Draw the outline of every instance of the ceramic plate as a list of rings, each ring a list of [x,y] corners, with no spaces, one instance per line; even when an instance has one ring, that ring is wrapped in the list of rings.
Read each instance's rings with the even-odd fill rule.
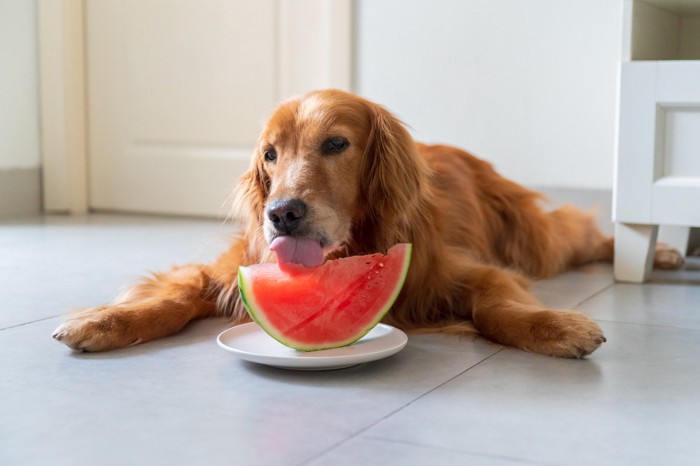
[[[298,370],[327,370],[344,368],[388,357],[403,349],[407,342],[406,334],[400,330],[386,324],[379,324],[360,340],[347,347],[309,352],[298,351],[283,345],[275,340],[267,334],[255,323],[248,323],[233,327],[223,332],[218,336],[217,341],[220,347],[233,353],[243,360],[280,368]]]

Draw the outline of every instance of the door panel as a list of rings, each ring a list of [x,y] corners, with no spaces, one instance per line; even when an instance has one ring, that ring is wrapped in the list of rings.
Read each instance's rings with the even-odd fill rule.
[[[237,179],[246,169],[261,122],[277,101],[277,2],[273,0],[147,0],[103,0],[98,2],[86,2],[90,180],[91,208],[100,209],[215,216],[225,214],[224,202]]]

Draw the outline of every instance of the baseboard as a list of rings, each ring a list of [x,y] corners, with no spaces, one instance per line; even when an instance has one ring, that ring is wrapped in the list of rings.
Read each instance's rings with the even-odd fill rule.
[[[0,218],[37,215],[41,212],[41,176],[40,167],[34,168],[27,168],[0,170]]]

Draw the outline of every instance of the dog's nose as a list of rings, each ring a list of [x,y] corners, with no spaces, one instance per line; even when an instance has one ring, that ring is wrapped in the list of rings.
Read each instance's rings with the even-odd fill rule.
[[[290,234],[299,227],[299,225],[306,212],[307,208],[306,204],[299,199],[281,199],[272,202],[268,207],[267,212],[268,217],[278,231],[285,234]]]

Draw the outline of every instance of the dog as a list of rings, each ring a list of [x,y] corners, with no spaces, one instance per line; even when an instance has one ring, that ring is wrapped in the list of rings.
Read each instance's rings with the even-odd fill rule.
[[[384,252],[396,243],[413,243],[413,255],[404,287],[384,322],[406,330],[468,334],[474,330],[494,342],[545,355],[579,359],[595,351],[606,339],[599,325],[579,312],[545,308],[528,291],[529,280],[550,277],[578,265],[599,261],[612,262],[614,241],[600,232],[591,215],[568,205],[548,213],[538,205],[543,196],[500,176],[490,164],[458,148],[442,145],[426,145],[415,142],[402,123],[384,107],[340,90],[321,90],[287,100],[273,113],[261,131],[249,170],[243,175],[234,193],[234,216],[245,228],[214,263],[177,266],[166,273],[157,273],[127,290],[110,305],[72,312],[53,334],[53,338],[78,351],[101,351],[130,346],[174,334],[194,319],[226,315],[238,324],[249,320],[237,290],[237,266],[274,261],[268,245],[279,236],[289,235],[318,243],[326,260],[347,256]],[[679,254],[674,252],[662,262],[677,263]]]

